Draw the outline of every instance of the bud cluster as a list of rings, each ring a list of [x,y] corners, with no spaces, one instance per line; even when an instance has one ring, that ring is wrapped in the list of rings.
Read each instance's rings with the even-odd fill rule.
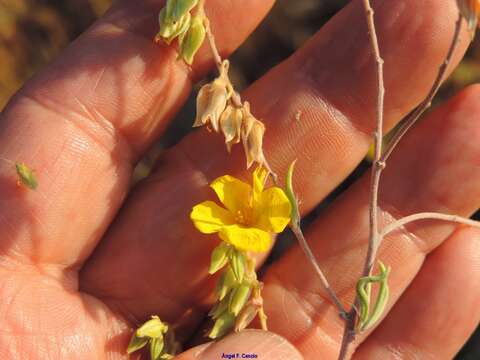
[[[208,273],[213,274],[223,269],[221,276],[217,284],[216,293],[216,298],[217,302],[208,315],[213,319],[214,323],[213,327],[208,334],[210,338],[215,339],[223,336],[233,329],[240,331],[247,327],[259,312],[263,313],[263,305],[260,293],[261,287],[261,283],[257,279],[255,271],[254,261],[246,257],[243,252],[228,244],[222,242],[212,253],[210,268]]]
[[[229,63],[226,59],[222,64],[220,71],[220,75],[212,82],[203,86],[200,90],[197,99],[197,112],[195,121],[193,126],[196,127],[207,125],[208,128],[216,132],[222,132],[225,138],[225,143],[229,153],[233,145],[242,141],[247,160],[247,169],[255,162],[266,167],[267,167],[263,151],[263,137],[265,132],[265,128],[264,124],[253,116],[250,110],[250,106],[248,102],[238,105],[232,100],[235,92],[228,76]]]
[[[166,6],[159,12],[159,21],[160,29],[155,38],[156,42],[162,40],[170,45],[176,39],[178,39],[179,51],[179,57],[191,66],[195,55],[205,40],[206,30],[204,25],[205,17],[203,8],[198,9],[194,15],[191,13],[199,3],[199,0],[167,0]]]
[[[152,318],[146,322],[134,332],[127,349],[128,354],[138,351],[148,345],[151,360],[166,360],[173,359],[174,355],[180,352],[180,344],[175,340],[173,330],[172,332],[168,325],[161,321],[158,316],[152,316]]]

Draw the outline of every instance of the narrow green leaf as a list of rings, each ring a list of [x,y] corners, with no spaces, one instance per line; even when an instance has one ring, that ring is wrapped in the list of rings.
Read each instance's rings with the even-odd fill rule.
[[[296,196],[293,189],[293,178],[294,168],[297,160],[294,160],[289,166],[286,178],[286,185],[285,192],[291,204],[292,209],[291,212],[291,218],[292,222],[299,222],[300,220],[297,197]]]
[[[379,282],[379,290],[376,301],[370,316],[363,326],[361,328],[362,331],[366,330],[372,327],[381,317],[385,309],[388,302],[389,297],[389,293],[388,278],[390,271],[390,267],[386,268],[382,262],[379,262],[381,279]]]

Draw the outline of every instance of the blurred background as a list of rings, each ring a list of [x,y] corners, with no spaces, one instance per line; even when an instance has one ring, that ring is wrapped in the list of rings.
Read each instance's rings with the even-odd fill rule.
[[[52,60],[56,55],[108,9],[112,0],[0,0],[0,111],[26,80]],[[242,47],[232,56],[232,79],[240,90],[245,87],[288,56],[299,47],[327,21],[334,14],[346,4],[349,0],[277,0],[276,5],[268,17]],[[163,148],[173,145],[190,130],[195,111],[193,95],[165,135],[137,167],[135,174],[136,181],[147,175],[152,164]],[[440,101],[454,94],[466,85],[480,81],[480,42],[476,42],[470,49],[465,59],[442,88],[436,102]],[[304,222],[308,222],[313,218],[368,168],[368,161],[364,161],[341,186],[330,195]],[[457,360],[480,360],[480,327],[457,356]],[[292,242],[291,237],[287,233],[281,240],[272,256],[276,257]]]

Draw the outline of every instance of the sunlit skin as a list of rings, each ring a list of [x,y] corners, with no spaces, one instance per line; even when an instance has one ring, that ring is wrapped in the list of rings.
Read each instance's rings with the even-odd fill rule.
[[[200,235],[188,218],[193,205],[214,197],[208,184],[220,175],[229,174],[248,181],[243,150],[238,144],[228,156],[222,136],[198,130],[162,155],[151,176],[131,190],[129,186],[133,165],[162,133],[186,100],[193,83],[214,67],[206,45],[197,56],[192,69],[177,60],[175,50],[154,42],[160,0],[118,1],[109,13],[82,36],[50,66],[30,81],[13,99],[0,116],[0,156],[24,163],[34,170],[39,184],[36,192],[16,186],[15,169],[8,163],[0,161],[0,312],[3,326],[0,335],[0,359],[100,359],[126,358],[125,351],[133,326],[155,314],[177,327],[180,340],[193,336],[211,304],[215,277],[208,275],[209,256],[217,243],[212,235]],[[369,149],[376,99],[375,74],[361,1],[354,0],[297,52],[247,89],[243,97],[251,103],[253,114],[266,123],[265,152],[271,166],[283,178],[290,163],[297,158],[294,185],[300,198],[302,214],[307,214],[351,172]],[[389,236],[380,252],[380,259],[391,268],[390,301],[385,318],[377,328],[356,338],[354,359],[451,359],[480,321],[480,231],[444,223],[422,222]],[[469,217],[480,206],[480,86],[471,86],[437,108],[401,144],[386,168],[381,184],[380,202],[384,221],[419,211],[443,211]],[[252,352],[269,359],[335,359],[344,326],[299,249],[295,246],[265,272],[263,294],[271,333],[247,332],[229,336],[205,349],[198,359],[218,359],[221,352]],[[385,70],[387,96],[385,114],[387,131],[425,97],[449,46],[456,17],[455,0],[373,0]],[[368,179],[366,175],[340,197],[304,231],[334,289],[346,305],[350,304],[365,254],[368,231]],[[240,45],[273,6],[273,0],[209,0],[206,9],[224,57]],[[465,32],[450,71],[460,61],[470,36]],[[199,348],[187,351],[177,359],[193,360]],[[294,120],[300,110],[301,121]]]

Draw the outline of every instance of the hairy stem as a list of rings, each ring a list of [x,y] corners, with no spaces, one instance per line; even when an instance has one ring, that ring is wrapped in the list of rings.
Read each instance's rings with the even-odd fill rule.
[[[380,234],[381,237],[385,237],[392,232],[410,223],[421,220],[437,220],[457,223],[466,225],[478,228],[480,228],[480,222],[470,219],[462,217],[455,215],[450,215],[441,213],[429,212],[423,212],[404,217],[398,220],[391,223],[384,228]]]
[[[378,223],[378,191],[381,174],[385,166],[385,162],[381,160],[382,152],[383,127],[384,105],[385,90],[384,85],[383,66],[384,62],[380,54],[374,18],[374,13],[369,0],[363,0],[363,4],[368,28],[369,38],[375,61],[376,66],[377,84],[376,128],[374,134],[374,161],[372,166],[371,175],[369,212],[369,237],[367,254],[363,270],[362,277],[369,276],[373,267],[377,251],[381,241],[379,234]],[[353,341],[355,337],[355,327],[357,319],[357,309],[359,305],[359,299],[357,294],[345,325],[339,357],[342,360],[347,357],[350,345]]]

